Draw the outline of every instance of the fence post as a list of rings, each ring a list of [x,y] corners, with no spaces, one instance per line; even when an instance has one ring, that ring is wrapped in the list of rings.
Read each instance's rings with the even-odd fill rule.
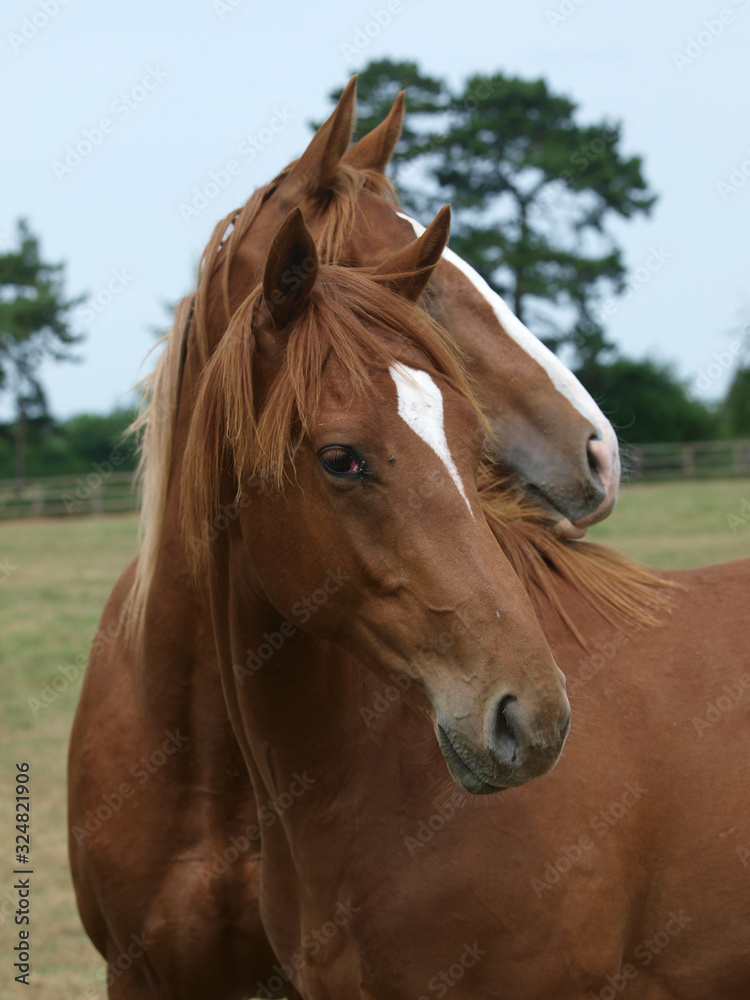
[[[685,478],[694,478],[695,474],[695,449],[693,445],[685,445],[683,448],[683,471]]]
[[[42,516],[44,513],[44,486],[40,483],[35,483],[31,489],[32,509],[32,514],[35,516]]]
[[[732,474],[735,476],[742,476],[747,474],[750,470],[750,445],[746,442],[736,442],[733,447],[732,452]]]
[[[642,448],[634,445],[631,450],[630,463],[630,473],[633,478],[642,478],[644,475],[644,452]]]

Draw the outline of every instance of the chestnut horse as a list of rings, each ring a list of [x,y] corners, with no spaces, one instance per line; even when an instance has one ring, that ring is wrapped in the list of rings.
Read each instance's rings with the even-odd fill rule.
[[[467,263],[447,249],[431,280],[432,311],[466,354],[469,372],[475,380],[477,394],[490,422],[492,457],[545,506],[562,536],[575,537],[611,512],[617,496],[620,466],[616,437],[609,421],[576,378],[515,316],[505,303]],[[197,337],[204,363],[222,337],[231,317],[260,278],[272,239],[291,208],[299,205],[324,260],[356,266],[376,265],[419,235],[423,227],[396,210],[394,190],[384,173],[400,134],[404,111],[403,92],[382,124],[350,148],[357,79],[352,77],[330,118],[321,126],[303,155],[269,184],[257,191],[243,208],[219,222],[202,258],[203,276],[197,292]]]
[[[414,244],[368,275],[317,263],[315,246],[298,212],[291,213],[271,248],[263,282],[233,319],[202,380],[185,451],[182,492],[187,531],[198,537],[231,500],[252,490],[252,498],[195,559],[206,578],[226,704],[259,801],[274,819],[262,821],[261,913],[278,962],[273,977],[254,986],[261,997],[292,986],[309,1000],[446,996],[573,1000],[621,995],[640,1000],[741,1000],[750,992],[750,897],[745,866],[750,855],[750,809],[744,795],[750,773],[750,665],[746,649],[750,561],[677,574],[649,575],[596,548],[550,540],[526,508],[478,494],[483,423],[440,332],[403,301],[414,298],[433,258],[444,215]],[[567,728],[568,708],[555,661],[564,666],[580,722],[554,775],[521,787],[552,769]],[[247,829],[224,854],[224,871],[238,862],[254,831]],[[416,512],[407,499],[426,480],[437,484]],[[305,274],[294,296],[278,292],[288,272]],[[590,652],[584,655],[565,618],[584,635]],[[616,602],[629,625],[612,628]],[[543,633],[525,593],[533,590]],[[449,775],[462,792],[450,795]]]
[[[233,996],[242,984],[266,977],[274,961],[258,916],[259,848],[257,839],[217,887],[205,882],[214,860],[226,849],[226,839],[258,820],[248,775],[227,720],[210,621],[202,598],[185,569],[185,554],[178,523],[181,458],[199,375],[254,280],[262,275],[263,254],[289,203],[300,200],[325,259],[374,264],[413,239],[413,225],[397,215],[390,186],[383,173],[401,128],[402,97],[383,124],[346,151],[353,116],[353,82],[302,158],[253,196],[243,209],[218,226],[204,256],[198,292],[178,307],[175,326],[156,374],[146,436],[145,537],[140,556],[119,581],[105,609],[84,686],[70,748],[71,865],[82,919],[93,941],[110,963],[111,995],[138,995],[149,959],[132,953],[146,926],[163,923],[172,932],[171,987],[179,997],[202,996],[201,971],[219,995]],[[507,314],[502,303],[465,264],[447,253],[432,273],[430,308],[440,315],[461,347],[473,351],[468,366],[494,429],[493,454],[540,498],[560,535],[573,534],[610,511],[618,486],[618,450],[609,424],[568,372]],[[428,500],[432,484],[424,482],[408,501],[415,510]],[[239,509],[231,504],[214,519],[215,532]],[[103,714],[104,691],[117,695]],[[188,847],[173,852],[177,832]],[[125,634],[133,623],[138,626],[138,639]]]

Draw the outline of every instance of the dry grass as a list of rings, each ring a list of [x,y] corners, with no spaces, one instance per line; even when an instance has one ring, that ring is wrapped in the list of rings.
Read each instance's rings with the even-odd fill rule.
[[[0,838],[5,866],[11,862],[15,833],[11,809],[16,761],[31,763],[32,831],[32,995],[40,1000],[105,1000],[104,980],[96,976],[104,964],[81,929],[67,865],[66,806],[66,749],[82,673],[77,666],[85,662],[89,641],[112,583],[136,550],[137,521],[133,516],[27,521],[0,525],[0,564],[15,568],[0,586],[2,641],[2,698],[0,702],[0,777],[3,802],[7,804],[0,817]],[[18,939],[10,906],[3,907],[0,935],[2,954],[8,956]],[[0,983],[0,997],[20,996],[21,986],[12,981],[8,962]],[[79,677],[70,684],[56,667],[60,665]]]

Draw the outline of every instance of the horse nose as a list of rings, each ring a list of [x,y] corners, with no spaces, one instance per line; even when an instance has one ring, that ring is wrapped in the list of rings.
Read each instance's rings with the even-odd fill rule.
[[[517,699],[507,694],[496,707],[494,724],[489,742],[489,748],[496,761],[510,769],[515,768],[521,764],[523,756],[523,751],[519,735],[519,727],[517,717]]]
[[[512,784],[520,784],[550,769],[558,757],[570,727],[570,706],[564,693],[555,719],[542,721],[536,719],[534,711],[514,695],[505,695],[495,705],[488,741],[488,747],[502,778]]]
[[[606,491],[605,481],[611,479],[612,458],[610,453],[610,449],[606,447],[603,441],[594,435],[592,435],[587,439],[586,452],[589,469],[593,478],[600,481]]]
[[[586,451],[589,468],[593,482],[600,486],[601,492],[599,503],[594,513],[596,516],[584,520],[592,522],[601,519],[604,513],[609,511],[617,495],[620,473],[619,452],[614,431],[599,437],[592,435],[587,442]]]

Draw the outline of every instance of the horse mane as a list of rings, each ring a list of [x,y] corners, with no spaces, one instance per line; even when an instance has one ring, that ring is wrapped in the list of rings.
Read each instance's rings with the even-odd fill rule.
[[[560,598],[560,579],[564,580],[582,600],[615,628],[629,627],[635,630],[645,630],[663,623],[665,614],[669,611],[673,592],[682,587],[626,557],[611,547],[591,542],[559,539],[550,532],[549,517],[544,510],[527,499],[490,459],[484,459],[479,470],[478,483],[483,512],[493,533],[538,611],[546,603],[554,609],[572,635],[584,649],[589,648],[586,640]]]
[[[218,281],[224,310],[223,324],[227,328],[231,319],[229,282],[232,263],[264,204],[290,174],[298,161],[294,161],[269,183],[257,189],[243,206],[229,214],[216,225],[200,259],[195,290],[177,305],[172,329],[158,343],[167,343],[152,373],[138,385],[142,392],[140,412],[128,431],[139,438],[139,457],[136,480],[141,502],[139,533],[141,544],[130,598],[134,611],[132,620],[136,620],[147,599],[154,573],[166,508],[169,479],[173,458],[173,440],[188,338],[198,352],[201,368],[205,368],[211,353],[208,316],[210,290]],[[357,169],[340,162],[329,191],[313,199],[312,210],[321,214],[322,226],[317,243],[320,259],[327,262],[344,262],[344,250],[353,226],[360,193],[365,190],[378,194],[397,204],[396,192],[391,181],[377,170]]]
[[[283,343],[282,363],[259,400],[253,374],[260,327],[268,324],[268,312],[259,283],[233,317],[226,332],[203,373],[185,450],[182,481],[183,527],[196,573],[205,567],[211,527],[220,509],[222,472],[229,471],[236,486],[234,505],[244,506],[246,485],[262,490],[279,490],[294,477],[296,456],[302,439],[309,433],[323,393],[325,368],[335,360],[343,373],[343,386],[337,390],[355,397],[373,388],[373,372],[386,370],[397,361],[412,363],[415,347],[425,357],[426,369],[439,376],[471,402],[484,424],[484,418],[464,370],[462,358],[452,339],[428,314],[384,285],[389,275],[374,275],[372,268],[356,269],[330,264],[322,265],[303,311],[287,329],[277,335]]]
[[[136,622],[144,605],[154,570],[166,507],[173,441],[189,330],[193,318],[195,294],[191,293],[176,305],[172,327],[158,342],[152,350],[165,341],[165,347],[153,371],[138,384],[142,392],[140,411],[126,432],[138,438],[139,457],[135,479],[140,498],[139,538],[141,542],[134,580],[128,600],[133,613],[128,620]]]

